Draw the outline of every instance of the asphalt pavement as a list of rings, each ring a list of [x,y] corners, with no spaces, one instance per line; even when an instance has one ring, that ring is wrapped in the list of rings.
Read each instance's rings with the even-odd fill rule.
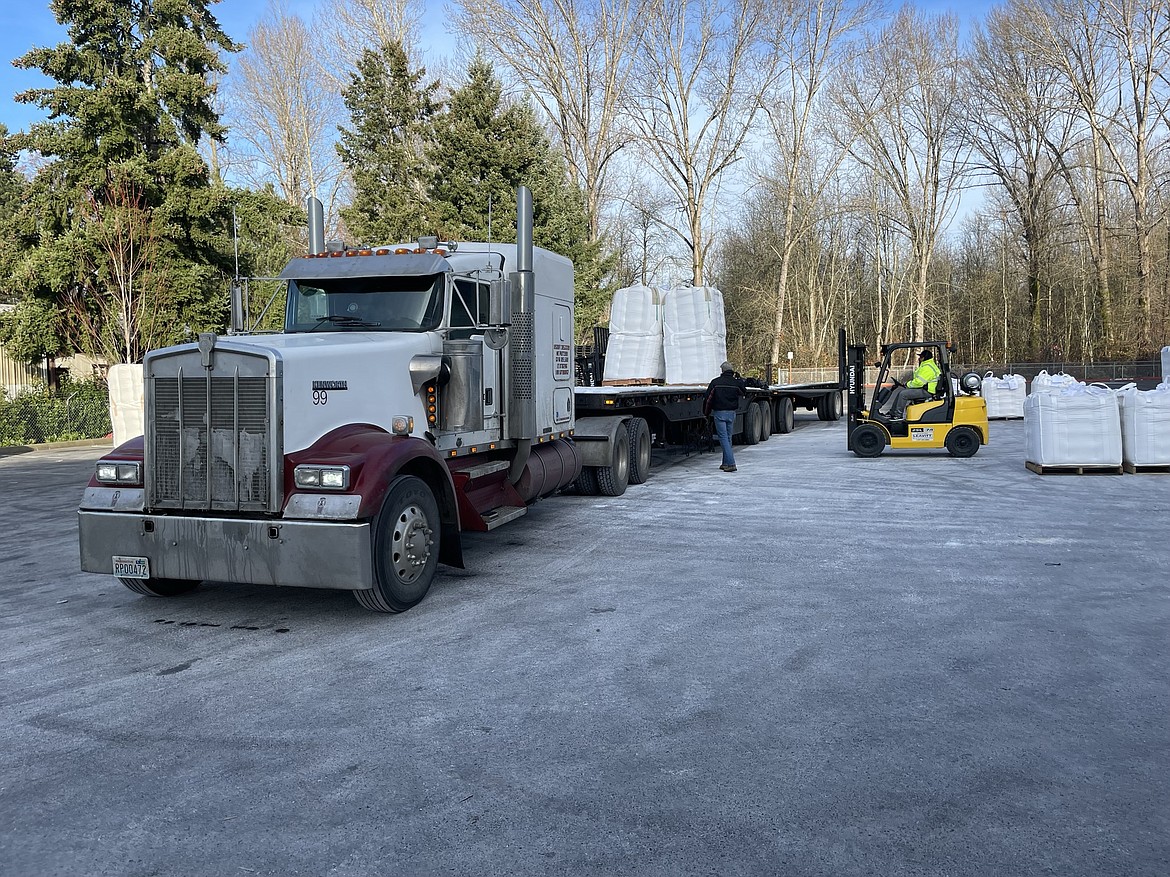
[[[796,432],[738,451],[738,473],[720,473],[718,453],[662,458],[650,481],[617,498],[562,496],[539,502],[524,519],[466,539],[467,570],[443,570],[423,604],[397,617],[366,613],[346,593],[209,583],[180,599],[147,598],[78,568],[75,509],[99,450],[67,448],[0,457],[0,875],[44,875],[1158,875],[1170,874],[1170,475],[1040,476],[1024,469],[1022,422],[993,422],[991,444],[966,461],[927,451],[860,460],[844,450],[844,426],[801,417]]]

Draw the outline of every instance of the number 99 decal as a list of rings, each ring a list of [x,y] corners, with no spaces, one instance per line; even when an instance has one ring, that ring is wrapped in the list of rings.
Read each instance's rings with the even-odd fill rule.
[[[318,389],[314,389],[312,393],[313,405],[325,405],[328,401],[328,393],[326,390]]]

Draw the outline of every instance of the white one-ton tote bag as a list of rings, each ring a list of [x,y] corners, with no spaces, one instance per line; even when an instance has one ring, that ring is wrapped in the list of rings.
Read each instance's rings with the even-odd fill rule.
[[[1163,383],[1149,391],[1139,391],[1132,383],[1117,392],[1120,409],[1124,462],[1137,466],[1170,465],[1170,383]]]
[[[1060,391],[1034,392],[1025,402],[1025,448],[1027,461],[1044,466],[1120,466],[1122,461],[1121,428],[1117,395],[1110,388],[1098,385],[1086,385],[1078,382]]]

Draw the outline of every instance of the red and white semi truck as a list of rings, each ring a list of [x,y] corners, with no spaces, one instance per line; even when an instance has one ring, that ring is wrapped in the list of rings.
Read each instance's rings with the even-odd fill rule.
[[[426,596],[439,563],[462,567],[461,532],[486,531],[524,515],[530,504],[572,485],[580,492],[618,495],[649,477],[651,442],[681,442],[702,428],[702,387],[577,387],[575,379],[573,268],[568,259],[532,245],[532,195],[523,187],[518,191],[517,244],[441,243],[432,237],[408,246],[354,249],[324,243],[319,204],[310,206],[310,254],[292,260],[280,275],[288,286],[284,330],[280,334],[202,334],[196,342],[154,351],[144,357],[145,433],[100,458],[78,511],[82,570],[115,575],[132,591],[157,597],[183,594],[205,580],[351,590],[362,607],[383,612],[405,611]],[[748,444],[791,428],[793,404],[816,407],[823,420],[840,417],[839,384],[753,389],[736,427]]]

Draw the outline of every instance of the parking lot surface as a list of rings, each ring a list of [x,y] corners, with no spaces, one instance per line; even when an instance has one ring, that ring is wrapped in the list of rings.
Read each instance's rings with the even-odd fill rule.
[[[1170,873],[1170,623],[1170,476],[1039,476],[1024,469],[1022,422],[993,422],[991,444],[966,461],[930,451],[860,460],[845,452],[844,425],[802,419],[795,432],[737,452],[738,473],[720,473],[717,452],[677,458],[620,498],[560,496],[536,504],[526,518],[465,540],[466,571],[445,569],[423,604],[397,617],[366,613],[345,593],[208,583],[180,599],[140,598],[112,579],[78,571],[75,507],[100,449],[66,449],[0,457],[0,658],[0,875],[529,875],[1165,875]]]

